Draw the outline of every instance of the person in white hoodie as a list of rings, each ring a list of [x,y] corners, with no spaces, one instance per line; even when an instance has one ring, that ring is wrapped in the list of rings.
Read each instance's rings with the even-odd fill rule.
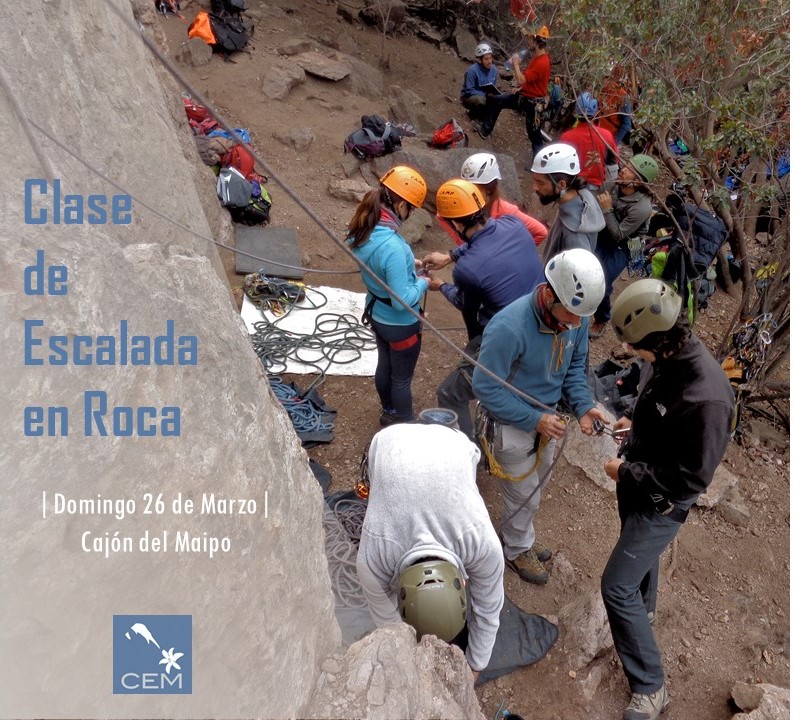
[[[416,628],[419,636],[430,633],[462,647],[476,679],[489,663],[499,625],[499,616],[504,600],[503,576],[504,570],[503,550],[476,484],[476,469],[481,451],[461,432],[441,425],[403,424],[386,428],[373,436],[368,455],[370,491],[357,558],[358,576],[376,626],[408,622]]]

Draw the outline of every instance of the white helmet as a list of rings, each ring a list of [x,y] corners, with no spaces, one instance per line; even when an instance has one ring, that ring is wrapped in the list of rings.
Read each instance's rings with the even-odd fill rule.
[[[476,153],[467,158],[464,162],[461,168],[460,174],[462,178],[474,184],[481,185],[487,184],[494,180],[500,180],[501,176],[499,166],[496,157],[490,153]]]
[[[580,171],[580,165],[577,151],[574,146],[564,143],[554,143],[543,148],[536,154],[532,165],[531,172],[541,174],[550,174],[561,173],[569,175],[578,175]]]
[[[591,251],[581,248],[574,248],[563,252],[550,259],[545,268],[545,276],[561,303],[569,312],[582,317],[593,315],[605,295],[605,279],[603,270],[597,257]]]
[[[493,55],[493,50],[489,44],[485,43],[481,43],[476,46],[475,52],[475,58],[481,58],[488,54]]]

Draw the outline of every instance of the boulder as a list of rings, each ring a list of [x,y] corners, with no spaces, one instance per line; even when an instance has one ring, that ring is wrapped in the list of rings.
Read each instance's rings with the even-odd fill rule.
[[[272,66],[263,79],[261,89],[264,95],[270,99],[277,100],[285,100],[288,96],[292,88],[305,81],[305,72],[297,63],[281,61],[283,62],[277,62]]]
[[[427,231],[433,227],[433,215],[422,208],[418,208],[413,211],[408,219],[401,224],[400,233],[409,245],[413,245],[423,239]]]
[[[330,41],[330,46],[339,51],[348,55],[357,55],[360,51],[359,43],[348,33],[342,30]]]
[[[311,75],[324,79],[333,81],[337,81],[348,76],[351,72],[351,68],[349,64],[328,57],[316,51],[304,52],[294,56],[293,61]]]
[[[454,44],[458,54],[461,58],[470,62],[475,62],[475,51],[478,41],[467,28],[458,26],[453,35]]]
[[[437,124],[428,115],[425,108],[426,102],[412,90],[395,85],[391,85],[388,89],[390,104],[391,119],[396,122],[412,124],[416,131],[422,133],[431,133]]]
[[[395,153],[376,158],[372,161],[371,165],[377,177],[381,176],[393,165],[405,164],[419,169],[428,184],[428,191],[424,207],[431,212],[435,213],[435,194],[442,183],[451,178],[458,177],[463,162],[477,150],[470,148],[455,148],[443,150],[428,147],[422,138],[404,137],[402,141],[402,149]],[[509,154],[496,154],[502,176],[500,186],[502,197],[521,205],[521,193],[514,159]]]
[[[359,203],[371,188],[362,178],[346,178],[344,179],[332,178],[329,183],[328,188],[328,194],[332,197],[340,200]]]
[[[484,720],[473,686],[473,679],[462,651],[432,636],[426,636],[417,645],[414,631],[407,623],[379,629],[349,647],[344,655],[334,655],[323,663],[322,670],[307,708],[300,716],[308,718],[370,718],[380,720],[399,718],[410,720],[422,718],[439,718]]]
[[[359,174],[363,161],[353,154],[345,152],[342,156],[341,161],[341,166],[345,176],[349,178]]]
[[[790,689],[780,687],[765,683],[757,685],[750,685],[739,681],[733,687],[731,692],[733,700],[738,707],[744,711],[733,716],[733,720],[790,720]]]
[[[717,468],[713,479],[706,492],[697,498],[696,505],[709,509],[714,507],[726,497],[731,490],[737,486],[739,478],[735,475],[722,463]]]
[[[581,432],[577,421],[572,421],[568,430],[568,437],[564,447],[563,455],[570,464],[582,469],[589,479],[602,488],[610,492],[616,492],[616,482],[607,476],[603,468],[604,461],[609,457],[616,457],[618,446],[611,437],[605,434],[598,436],[586,436]],[[604,406],[599,405],[600,409],[608,416],[613,426],[615,419]]]
[[[360,17],[364,22],[388,33],[392,33],[401,27],[404,23],[406,12],[405,4],[400,0],[388,0],[385,2],[382,0],[365,0],[363,9],[360,13]]]
[[[559,623],[565,630],[562,647],[568,658],[569,666],[575,670],[582,668],[614,646],[605,609],[599,589],[580,596],[562,608],[559,613]]]
[[[275,132],[274,137],[280,142],[294,148],[299,152],[308,148],[316,137],[310,128],[302,127],[295,127],[285,133]]]
[[[349,23],[358,23],[360,20],[360,14],[364,7],[362,0],[338,0],[337,5],[337,14]]]
[[[176,56],[177,60],[193,67],[197,67],[205,65],[211,61],[213,53],[211,46],[199,38],[191,38],[186,41],[182,42]]]
[[[717,511],[722,518],[729,523],[738,527],[748,527],[751,516],[749,509],[737,490],[737,488],[734,488],[717,506]]]
[[[349,75],[342,83],[342,87],[348,87],[352,93],[369,98],[381,98],[384,92],[384,79],[381,71],[363,60],[348,54],[338,53],[338,59],[350,67],[351,71]]]
[[[293,56],[313,50],[314,46],[311,40],[303,38],[292,38],[285,41],[278,46],[276,50],[279,55],[289,56]]]

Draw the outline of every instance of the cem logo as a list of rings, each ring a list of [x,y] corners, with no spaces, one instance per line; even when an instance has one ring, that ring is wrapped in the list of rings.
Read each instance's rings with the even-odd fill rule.
[[[113,615],[113,694],[192,694],[192,615]]]

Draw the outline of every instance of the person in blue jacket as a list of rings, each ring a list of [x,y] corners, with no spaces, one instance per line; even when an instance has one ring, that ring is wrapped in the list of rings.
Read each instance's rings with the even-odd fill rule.
[[[439,187],[436,198],[437,215],[447,221],[465,244],[465,252],[458,257],[450,283],[433,277],[428,289],[440,291],[451,304],[461,311],[468,335],[467,354],[476,357],[483,330],[496,313],[518,298],[530,292],[543,278],[543,269],[533,237],[519,218],[508,214],[497,219],[489,218],[484,197],[476,185],[464,179],[451,179]],[[472,366],[464,360],[441,384],[437,392],[439,406],[457,412],[459,428],[473,440],[473,426],[468,405],[475,398],[471,385]]]
[[[460,92],[460,100],[474,122],[474,127],[479,134],[486,138],[495,123],[494,115],[495,109],[491,100],[498,94],[497,86],[498,78],[498,72],[494,62],[493,51],[490,45],[486,43],[480,43],[475,50],[476,61],[466,70]]]
[[[543,584],[550,578],[542,563],[551,558],[551,551],[536,540],[533,519],[539,508],[542,481],[551,466],[556,441],[565,435],[565,421],[554,410],[563,397],[574,411],[583,434],[592,435],[594,420],[609,423],[592,398],[587,383],[588,317],[594,313],[604,294],[605,280],[602,268],[594,254],[584,248],[573,248],[554,256],[545,267],[545,282],[495,315],[485,328],[479,358],[479,364],[547,407],[542,408],[523,399],[477,367],[473,375],[473,391],[494,424],[492,454],[500,467],[499,477],[503,499],[502,534],[506,566],[528,582]]]
[[[361,202],[348,226],[348,242],[354,254],[379,278],[392,289],[390,294],[362,269],[361,276],[367,291],[364,321],[370,323],[376,339],[378,359],[375,375],[375,386],[382,404],[381,425],[412,421],[414,417],[411,388],[412,379],[421,349],[421,323],[395,298],[399,298],[416,312],[420,312],[420,303],[427,290],[429,277],[419,277],[416,272],[417,264],[409,246],[399,233],[400,224],[408,218],[413,208],[423,205],[426,194],[426,181],[416,170],[406,166],[394,166],[380,178],[380,187],[367,193]]]

